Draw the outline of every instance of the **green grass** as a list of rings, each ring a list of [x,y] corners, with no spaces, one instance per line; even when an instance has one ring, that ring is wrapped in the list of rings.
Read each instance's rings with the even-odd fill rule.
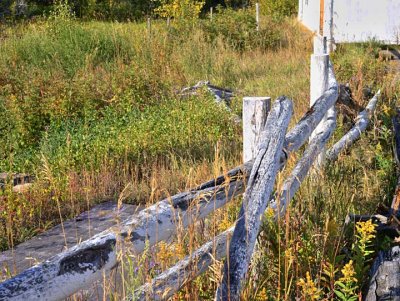
[[[297,122],[309,106],[309,58],[311,51],[311,35],[303,30],[292,18],[274,22],[262,20],[260,33],[254,32],[254,19],[249,11],[225,11],[215,16],[213,23],[203,19],[193,23],[174,24],[168,29],[164,21],[154,21],[150,35],[143,23],[85,22],[57,17],[3,28],[0,35],[0,171],[25,172],[36,175],[36,181],[30,193],[14,194],[9,187],[0,194],[0,249],[6,249],[56,224],[85,210],[90,206],[105,199],[116,199],[128,184],[133,187],[125,198],[130,202],[148,204],[161,198],[192,187],[241,163],[241,126],[232,122],[232,114],[213,100],[205,91],[194,97],[182,98],[176,94],[180,89],[205,79],[214,84],[235,90],[236,96],[232,102],[233,113],[241,114],[241,97],[246,96],[270,96],[274,99],[283,93],[294,100],[295,114],[292,123]],[[392,144],[391,119],[400,88],[386,62],[376,59],[380,45],[372,43],[340,46],[332,56],[338,81],[349,82],[357,102],[361,105],[367,104],[361,93],[365,86],[382,90],[383,97],[368,133],[334,164],[330,165],[318,178],[308,178],[295,198],[287,216],[278,225],[264,224],[259,244],[257,278],[251,278],[243,293],[243,300],[268,300],[302,298],[302,293],[296,283],[309,272],[326,298],[332,298],[333,288],[321,276],[324,265],[331,263],[339,271],[348,260],[338,256],[344,247],[350,247],[354,240],[351,236],[344,235],[343,222],[347,213],[374,213],[380,204],[389,205],[395,181],[395,169],[391,151]],[[162,247],[172,250],[173,258],[162,257],[162,270],[199,245],[233,222],[236,216],[238,203],[219,211],[198,231],[191,231],[195,237],[179,234],[179,243]],[[218,279],[220,266],[216,262],[216,267],[186,287],[177,297],[184,300],[193,295],[211,300]],[[338,139],[350,125],[340,121],[332,142]],[[282,178],[294,164],[299,154],[292,156]],[[157,272],[145,270],[143,280]],[[338,271],[333,278],[341,277]]]

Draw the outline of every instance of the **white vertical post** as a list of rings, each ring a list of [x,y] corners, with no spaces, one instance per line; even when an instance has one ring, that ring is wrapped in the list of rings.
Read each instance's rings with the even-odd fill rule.
[[[213,7],[210,7],[210,19],[212,22],[213,18]]]
[[[310,106],[312,106],[315,102],[328,88],[328,79],[329,57],[327,53],[327,42],[326,37],[315,36],[314,39],[314,54],[311,55],[310,78]],[[325,161],[325,149],[323,149],[320,154],[315,163],[315,166],[318,170],[322,167]],[[321,130],[321,126],[326,120],[326,115],[310,136],[310,141]]]
[[[243,100],[243,157],[244,163],[252,159],[256,156],[258,141],[260,134],[264,127],[271,105],[271,97],[244,97]]]
[[[325,0],[324,3],[324,18],[323,31],[323,35],[327,37],[327,44],[328,42],[327,49],[327,54],[331,53],[334,49],[334,25],[333,21],[334,15],[334,1],[332,0]]]
[[[167,26],[169,29],[170,25],[170,17],[167,17]]]
[[[259,31],[259,21],[260,23],[259,16],[259,3],[257,2],[255,6],[256,10],[256,30]]]

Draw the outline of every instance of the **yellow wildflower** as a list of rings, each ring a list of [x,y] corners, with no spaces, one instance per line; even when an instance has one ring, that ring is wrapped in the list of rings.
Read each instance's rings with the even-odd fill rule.
[[[256,297],[256,300],[259,301],[263,301],[268,299],[268,297],[267,292],[265,287],[260,291],[259,291]]]
[[[309,272],[307,272],[306,275],[306,280],[302,278],[298,281],[297,285],[301,287],[302,293],[303,296],[305,300],[317,300],[320,298],[321,294],[321,290],[319,290],[316,286],[314,281],[312,280]]]
[[[356,230],[361,243],[367,243],[369,242],[375,237],[376,233],[376,226],[377,225],[373,224],[371,220],[369,220],[365,222],[357,222],[356,225]]]
[[[342,269],[341,271],[343,275],[339,280],[345,283],[357,282],[357,279],[354,277],[356,273],[353,266],[353,260],[350,260]]]

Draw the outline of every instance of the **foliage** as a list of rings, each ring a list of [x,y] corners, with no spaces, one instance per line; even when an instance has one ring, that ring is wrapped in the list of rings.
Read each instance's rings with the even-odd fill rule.
[[[75,1],[70,9],[64,5],[51,9],[51,19],[4,27],[0,34],[0,171],[27,172],[36,175],[36,181],[29,193],[14,194],[9,184],[0,193],[0,248],[5,249],[49,228],[63,219],[72,217],[102,200],[116,199],[128,184],[131,188],[125,200],[139,204],[151,204],[158,200],[197,185],[241,163],[241,129],[231,121],[231,112],[215,104],[213,99],[205,90],[190,98],[181,98],[178,93],[182,87],[190,86],[203,79],[219,86],[233,89],[237,95],[231,101],[232,111],[240,115],[242,97],[248,95],[270,95],[273,99],[284,93],[294,100],[296,121],[309,109],[309,55],[311,51],[311,35],[303,31],[295,20],[283,18],[278,22],[262,20],[259,34],[255,31],[254,10],[217,11],[212,20],[194,20],[177,28],[173,22],[168,29],[164,20],[153,20],[151,34],[144,23],[83,22]],[[356,238],[343,235],[343,220],[347,213],[371,213],[376,211],[377,203],[390,203],[395,181],[394,164],[391,151],[392,134],[390,120],[399,87],[384,63],[375,58],[377,44],[341,45],[333,55],[336,74],[340,82],[349,82],[356,100],[361,106],[365,104],[362,87],[381,88],[386,101],[379,106],[372,126],[351,149],[317,176],[307,178],[284,216],[276,223],[271,212],[267,212],[248,282],[243,287],[243,300],[298,300],[348,298],[358,297],[366,279],[360,275],[368,268],[372,254],[374,239],[370,224],[356,224]],[[180,229],[173,244],[159,246],[140,257],[130,256],[130,278],[125,279],[130,291],[215,236],[236,221],[240,199],[189,229]],[[222,263],[216,260],[211,269],[195,281],[187,283],[176,299],[212,299],[216,284],[220,280]],[[290,158],[287,167],[278,178],[277,189],[300,156],[294,153]],[[87,4],[94,16],[101,18],[97,0]],[[332,140],[339,139],[347,125],[340,122]],[[118,1],[103,3],[105,10],[120,5]],[[347,248],[347,256],[340,253]]]
[[[297,284],[301,289],[302,293],[302,297],[306,300],[319,300],[321,295],[321,291],[317,288],[315,281],[312,280],[310,275],[308,271],[306,274],[306,279],[300,278],[300,279]]]
[[[166,18],[173,18],[176,20],[190,20],[197,19],[205,3],[204,1],[192,0],[162,0],[160,6],[155,9],[155,12],[160,16]]]
[[[204,30],[207,34],[210,41],[215,41],[218,37],[222,37],[234,49],[242,51],[246,49],[253,49],[256,47],[263,50],[270,49],[275,49],[282,43],[284,43],[282,34],[279,28],[273,23],[264,24],[259,31],[256,31],[256,22],[255,17],[251,10],[243,10],[223,9],[219,8],[212,21],[203,22]]]
[[[259,1],[260,5],[260,10],[264,15],[268,16],[274,20],[275,21],[281,21],[283,18],[288,17],[295,15],[297,11],[298,1],[296,0],[261,0]]]

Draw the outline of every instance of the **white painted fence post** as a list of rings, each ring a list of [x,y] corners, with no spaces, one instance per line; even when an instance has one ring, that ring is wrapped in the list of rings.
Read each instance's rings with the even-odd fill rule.
[[[260,22],[259,17],[259,3],[257,2],[255,6],[256,10],[256,30],[259,31],[259,20]]]
[[[319,97],[327,90],[329,85],[328,82],[329,56],[327,53],[327,42],[326,37],[315,36],[314,39],[314,54],[311,55],[310,78],[310,106],[312,106]],[[315,166],[318,170],[324,164],[325,158],[325,147],[321,153],[318,157]],[[326,114],[321,122],[316,128],[311,135],[310,140],[321,130],[321,125],[323,125],[326,120]]]
[[[263,129],[271,106],[271,97],[244,97],[243,100],[243,157],[244,163],[247,162],[255,157],[257,150],[259,135]]]
[[[323,31],[323,35],[327,37],[327,52],[328,54],[334,51],[334,24],[333,20],[334,16],[334,1],[332,0],[325,0],[324,5],[324,18]]]

